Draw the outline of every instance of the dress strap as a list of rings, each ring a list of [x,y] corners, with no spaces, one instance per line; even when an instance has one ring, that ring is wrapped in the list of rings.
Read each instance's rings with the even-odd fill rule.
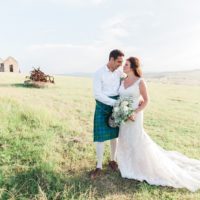
[[[139,86],[141,80],[143,80],[143,78],[141,77],[136,81]]]

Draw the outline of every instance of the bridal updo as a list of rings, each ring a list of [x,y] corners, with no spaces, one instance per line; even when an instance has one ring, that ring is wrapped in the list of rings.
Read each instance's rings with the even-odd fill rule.
[[[130,62],[130,66],[133,71],[135,75],[135,76],[140,77],[142,76],[142,72],[139,59],[135,57],[130,57],[126,60]]]

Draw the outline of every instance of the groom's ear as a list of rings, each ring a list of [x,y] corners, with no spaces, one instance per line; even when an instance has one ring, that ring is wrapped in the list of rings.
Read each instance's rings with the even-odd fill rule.
[[[113,62],[114,60],[113,56],[112,58],[111,56],[109,61]]]

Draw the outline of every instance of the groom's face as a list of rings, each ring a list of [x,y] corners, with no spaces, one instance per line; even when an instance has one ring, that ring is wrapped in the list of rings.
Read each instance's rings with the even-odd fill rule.
[[[116,69],[120,67],[122,65],[123,61],[123,56],[118,56],[117,59],[114,60],[113,58],[113,65],[114,69]]]

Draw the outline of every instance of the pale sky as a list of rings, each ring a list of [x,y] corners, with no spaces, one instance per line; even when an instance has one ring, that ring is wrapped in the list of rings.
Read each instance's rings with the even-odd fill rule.
[[[132,56],[136,56],[140,58],[142,65],[143,71],[174,71],[196,69],[200,69],[200,0],[85,0],[0,0],[0,58],[4,59],[9,56],[15,57],[18,61],[22,72],[28,72],[34,67],[40,66],[43,71],[54,74],[60,74],[78,72],[93,72],[100,67],[107,63],[109,52],[113,49],[121,49],[125,54],[125,58]]]

